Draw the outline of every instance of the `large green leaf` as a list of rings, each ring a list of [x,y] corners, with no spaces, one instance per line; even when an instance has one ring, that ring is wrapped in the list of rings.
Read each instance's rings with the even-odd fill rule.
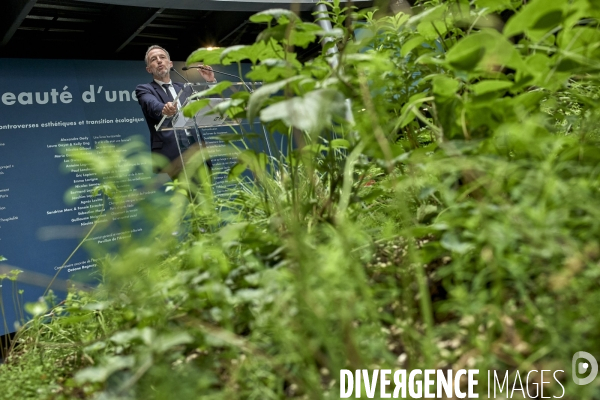
[[[318,25],[313,23],[303,22],[303,23],[295,25],[293,30],[291,30],[290,35],[288,42],[289,44],[303,48],[305,48],[311,43],[315,42],[317,36],[321,36],[323,31]]]
[[[40,300],[34,303],[26,303],[24,308],[27,312],[28,313],[35,317],[47,312],[48,310],[48,306],[45,300],[44,299],[40,299]]]
[[[481,95],[489,93],[498,91],[505,90],[513,86],[513,82],[509,81],[497,80],[484,80],[486,81],[479,82],[471,86],[472,92],[476,95]]]
[[[433,92],[438,95],[445,97],[450,97],[454,95],[458,90],[460,86],[460,82],[448,76],[444,75],[439,75],[433,78]]]
[[[305,48],[317,39],[318,33],[322,32],[322,30],[318,25],[310,23],[300,23],[293,25],[291,30],[288,25],[279,25],[265,29],[257,36],[257,42],[268,41],[272,39],[278,42],[286,43],[286,44]]]
[[[413,16],[408,20],[408,24],[412,26],[416,26],[423,22],[434,21],[438,21],[444,17],[448,9],[448,5],[445,3],[440,4],[440,5],[426,9],[425,11],[417,14]]]
[[[219,61],[226,65],[239,62],[248,59],[255,65],[259,60],[277,58],[284,58],[284,53],[283,49],[279,43],[272,39],[268,41],[259,41],[250,45],[239,45],[230,47],[224,50],[221,54]]]
[[[278,92],[292,82],[297,81],[305,77],[299,76],[293,76],[293,77],[276,82],[270,84],[264,85],[255,91],[251,96],[248,103],[248,120],[253,122],[258,114],[258,112],[262,107],[264,103],[268,100],[270,96]]]
[[[289,78],[297,74],[301,65],[294,57],[292,61],[279,59],[270,59],[262,60],[259,65],[253,66],[252,71],[245,75],[246,77],[254,81],[262,81],[267,83],[283,79]]]
[[[186,65],[189,65],[193,63],[202,63],[210,65],[220,63],[221,53],[227,49],[221,48],[199,48],[193,52],[186,60]]]
[[[333,139],[330,143],[330,147],[335,149],[337,148],[341,148],[346,149],[350,147],[350,144],[348,140],[344,139]]]
[[[183,113],[185,117],[190,118],[194,116],[203,108],[210,104],[210,99],[201,99],[199,100],[190,102],[190,103],[183,108]]]
[[[562,10],[558,9],[552,9],[547,12],[537,19],[531,28],[533,30],[541,30],[545,32],[549,30],[558,26],[562,20],[563,14]]]
[[[158,353],[163,353],[172,348],[173,347],[193,342],[193,337],[186,332],[178,332],[166,333],[159,336],[151,343],[151,347]]]
[[[233,165],[229,171],[227,179],[231,181],[236,179],[246,170],[248,166],[246,163],[238,161],[235,165]]]
[[[102,365],[98,366],[90,367],[78,371],[75,376],[75,381],[79,383],[92,382],[104,382],[111,375],[115,372],[127,368],[132,368],[135,364],[135,357],[131,355],[127,356],[113,356],[104,358]]]
[[[206,97],[212,95],[219,95],[233,84],[229,81],[221,81],[215,85],[205,90],[192,94],[189,98],[189,100],[193,100]]]
[[[226,99],[215,106],[214,109],[217,112],[223,115],[227,115],[228,117],[233,119],[245,116],[244,104],[247,102],[243,99]]]
[[[136,341],[140,341],[146,344],[150,344],[154,340],[155,334],[154,329],[147,327],[141,328],[143,329],[136,328],[124,331],[120,331],[112,335],[110,339],[112,342],[121,345],[127,345],[132,343]]]
[[[529,113],[537,112],[540,107],[540,103],[546,95],[543,91],[533,91],[531,92],[527,92],[515,97],[514,102],[514,106],[522,109],[520,110]]]
[[[486,8],[490,11],[499,11],[507,9],[512,8],[511,0],[475,0],[475,5],[479,8]]]
[[[404,56],[408,55],[409,53],[419,46],[420,46],[425,42],[425,38],[424,37],[419,35],[415,35],[401,45],[401,55]]]
[[[506,37],[511,37],[525,32],[529,37],[536,41],[541,39],[548,31],[559,25],[563,17],[563,10],[568,0],[555,0],[551,1],[541,0],[532,0],[527,3],[520,11],[510,18],[505,27],[503,32]]]
[[[341,93],[333,89],[318,89],[308,93],[301,97],[296,97],[273,104],[262,110],[260,114],[261,120],[268,122],[277,120],[281,120],[288,126],[292,126],[301,130],[312,132],[317,131],[331,124],[332,120],[344,118],[346,111],[345,98]]]
[[[255,14],[250,17],[250,21],[256,23],[269,23],[275,20],[280,23],[284,23],[290,21],[294,21],[298,20],[298,16],[293,12],[287,9],[269,9]]]
[[[466,242],[461,241],[457,234],[451,231],[450,231],[443,234],[440,243],[442,247],[453,252],[460,254],[464,254],[474,248],[473,244]]]
[[[469,71],[474,70],[482,59],[485,53],[485,48],[474,40],[467,40],[469,37],[453,47],[446,55],[446,59],[451,66],[455,69]]]
[[[426,21],[422,22],[417,26],[417,30],[425,39],[429,40],[433,40],[438,39],[441,34],[442,38],[447,32],[448,26],[445,21],[441,20],[437,20],[435,21]]]
[[[231,46],[224,49],[221,53],[219,60],[221,63],[225,57],[228,63],[234,62],[238,62],[246,59],[250,59],[254,55],[256,55],[255,50],[252,49],[252,45],[238,45],[234,46]]]
[[[510,67],[517,70],[525,68],[522,58],[512,43],[495,30],[491,29],[484,29],[477,33],[468,36],[460,41],[447,52],[446,59],[447,63],[454,69],[465,71],[494,71],[501,67]]]

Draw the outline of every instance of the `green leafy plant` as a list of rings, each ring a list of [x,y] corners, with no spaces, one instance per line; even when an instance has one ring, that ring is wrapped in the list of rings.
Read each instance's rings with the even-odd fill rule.
[[[597,399],[598,385],[578,386],[569,380],[571,356],[581,349],[597,355],[600,320],[594,312],[600,305],[596,288],[600,274],[598,87],[600,55],[597,46],[599,8],[594,0],[522,1],[422,1],[412,12],[387,15],[371,10],[357,11],[336,1],[325,4],[334,29],[329,33],[283,9],[257,13],[251,21],[267,25],[255,44],[215,50],[199,49],[188,57],[188,63],[227,64],[251,61],[249,77],[266,83],[252,94],[240,94],[229,104],[231,114],[258,117],[271,133],[277,131],[289,136],[287,155],[274,160],[244,148],[229,178],[238,181],[227,199],[215,199],[206,183],[197,188],[173,184],[176,194],[148,238],[127,241],[116,255],[102,259],[102,284],[90,294],[73,290],[61,305],[42,311],[41,303],[29,309],[40,313],[18,333],[15,346],[0,374],[0,388],[16,398],[206,398],[223,399],[336,398],[339,394],[339,369],[462,369],[510,371],[510,380],[527,370],[561,370],[566,399]],[[326,43],[324,54],[302,63],[294,50],[320,40]],[[85,151],[80,157],[93,168],[109,167]],[[562,390],[555,384],[544,393],[559,396]],[[251,170],[254,180],[240,179],[242,170]],[[180,238],[171,235],[177,228],[186,233]],[[185,194],[196,193],[191,203]]]

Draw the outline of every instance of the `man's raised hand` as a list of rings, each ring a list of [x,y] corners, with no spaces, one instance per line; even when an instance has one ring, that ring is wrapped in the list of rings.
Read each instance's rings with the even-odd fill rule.
[[[167,102],[163,108],[162,113],[162,114],[166,116],[170,117],[174,116],[177,112],[177,105],[172,102],[168,102],[168,104]]]
[[[202,77],[208,82],[216,82],[216,81],[212,67],[211,67],[207,65],[203,65],[198,69]]]

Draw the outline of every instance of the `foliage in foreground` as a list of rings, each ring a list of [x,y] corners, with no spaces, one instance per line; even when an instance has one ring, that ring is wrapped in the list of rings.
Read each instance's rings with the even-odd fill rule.
[[[234,63],[249,59],[254,64],[250,77],[267,83],[252,95],[241,94],[230,102],[228,113],[259,117],[273,131],[287,132],[297,146],[269,170],[253,152],[245,151],[232,177],[243,168],[251,169],[256,179],[241,186],[220,214],[209,191],[200,187],[191,205],[185,196],[177,196],[149,239],[124,244],[118,254],[104,259],[101,286],[92,293],[72,292],[64,303],[33,319],[18,335],[17,346],[0,372],[0,391],[13,398],[184,399],[221,399],[338,398],[340,369],[397,368],[490,369],[510,372],[511,384],[517,371],[564,370],[560,378],[568,399],[599,398],[599,383],[582,386],[572,384],[570,359],[577,350],[600,354],[599,282],[600,236],[598,76],[600,59],[597,3],[591,0],[515,1],[475,0],[471,6],[466,2],[426,1],[416,15],[400,13],[379,17],[329,5],[335,29],[330,34],[282,9],[259,13],[252,20],[269,25],[253,45],[193,53],[187,62]],[[293,48],[306,46],[320,37],[339,53],[300,63]],[[189,233],[182,241],[172,235],[174,221],[185,221]],[[560,397],[561,387],[550,384],[544,394]],[[93,169],[112,168],[87,156]],[[496,15],[510,16],[505,26]],[[351,108],[353,121],[347,120],[347,106]]]

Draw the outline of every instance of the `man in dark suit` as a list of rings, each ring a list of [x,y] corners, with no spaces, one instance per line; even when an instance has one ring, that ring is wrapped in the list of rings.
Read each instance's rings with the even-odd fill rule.
[[[173,179],[181,170],[182,162],[179,151],[183,152],[193,143],[183,130],[172,131],[174,130],[157,131],[155,127],[164,116],[173,117],[184,100],[191,95],[191,91],[188,87],[179,101],[174,101],[178,93],[184,88],[183,84],[171,81],[170,72],[173,65],[168,52],[162,47],[154,45],[147,50],[145,58],[147,72],[153,75],[153,81],[146,84],[141,84],[136,87],[136,95],[150,131],[151,143],[151,151],[167,158],[171,164],[163,170]],[[213,71],[200,69],[200,73],[207,82],[216,82]],[[167,118],[163,124],[168,125],[171,120]],[[160,169],[155,163],[154,168],[157,173]]]

